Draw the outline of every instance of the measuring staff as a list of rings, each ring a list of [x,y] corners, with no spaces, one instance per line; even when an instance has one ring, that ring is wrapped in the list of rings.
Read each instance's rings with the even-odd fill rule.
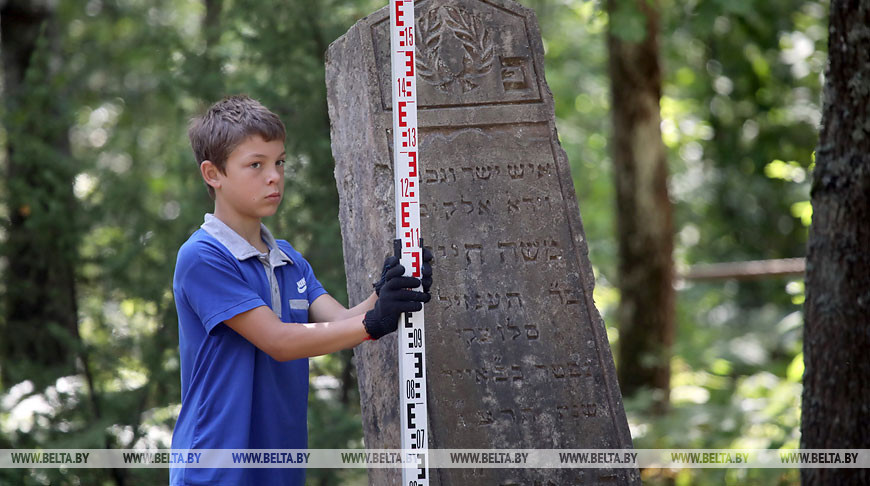
[[[421,277],[423,243],[420,233],[418,158],[417,102],[415,66],[414,0],[390,0],[390,21],[393,134],[396,234],[393,250],[410,277]],[[428,432],[424,316],[424,310],[416,312],[403,314],[398,328],[401,418],[400,431],[402,449],[406,452],[413,449],[419,458],[415,468],[406,467],[402,469],[402,486],[429,486],[428,461]]]

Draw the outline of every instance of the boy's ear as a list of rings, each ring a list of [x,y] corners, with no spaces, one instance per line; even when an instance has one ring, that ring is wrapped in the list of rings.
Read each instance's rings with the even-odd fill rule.
[[[217,167],[209,160],[204,160],[200,165],[200,170],[203,178],[206,183],[213,188],[216,189],[220,188],[221,182],[219,177],[220,173]]]

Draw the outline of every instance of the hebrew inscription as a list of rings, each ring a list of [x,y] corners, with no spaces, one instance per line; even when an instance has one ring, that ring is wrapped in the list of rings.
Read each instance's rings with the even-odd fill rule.
[[[526,179],[533,180],[553,176],[554,166],[550,163],[533,164],[529,163],[522,163],[518,164],[505,164],[504,178],[501,177],[503,172],[501,164],[487,165],[475,165],[434,169],[424,169],[423,180],[424,184],[442,184],[455,183],[459,180],[472,180],[502,182],[506,179],[513,181]]]
[[[593,277],[568,162],[556,136],[552,98],[543,77],[542,44],[533,12],[509,0],[419,0],[415,2],[416,24],[404,34],[405,43],[414,40],[417,56],[419,183],[399,189],[419,192],[422,238],[434,253],[435,282],[425,316],[426,359],[429,427],[428,447],[444,449],[537,448],[595,449],[632,447],[605,328],[591,298]],[[349,298],[352,304],[367,298],[384,254],[389,253],[395,220],[391,155],[392,142],[387,18],[386,8],[365,18],[330,46],[327,56],[327,86]],[[367,448],[398,447],[398,377],[390,364],[399,359],[394,335],[355,347]],[[522,469],[441,469],[429,479],[432,485],[505,485],[640,484],[636,470]],[[400,471],[389,469],[369,470],[370,485],[399,484]]]
[[[441,368],[440,373],[456,385],[468,380],[473,380],[475,384],[497,383],[508,384],[521,384],[525,381],[573,380],[588,379],[594,379],[592,360],[588,358],[582,361],[579,357],[574,357],[571,361],[539,363],[532,361],[537,358],[532,357],[524,361],[508,365],[503,364],[499,361],[472,368]],[[519,337],[521,333],[517,330],[515,337]]]
[[[469,264],[485,264],[487,259],[509,264],[522,263],[544,263],[563,260],[564,251],[556,240],[544,238],[544,239],[485,242],[485,241],[445,245],[436,245],[435,254],[440,256],[444,259],[463,258]]]
[[[454,311],[463,310],[478,310],[484,312],[489,312],[497,310],[509,310],[513,308],[519,311],[523,306],[522,295],[518,292],[492,292],[468,294],[442,294],[442,290],[436,290],[437,301],[444,303],[446,311],[452,307]]]
[[[467,345],[513,342],[520,340],[519,342],[531,342],[538,341],[540,337],[540,332],[536,324],[513,325],[508,321],[507,325],[484,326],[466,327],[455,330],[456,335]]]
[[[543,217],[547,216],[555,209],[550,196],[530,196],[498,198],[498,197],[484,199],[460,194],[459,200],[442,201],[431,203],[421,203],[420,212],[422,218],[442,218],[450,222],[452,218],[459,218],[464,221],[475,220],[475,216],[491,216],[498,212],[506,212],[512,215],[535,214]]]

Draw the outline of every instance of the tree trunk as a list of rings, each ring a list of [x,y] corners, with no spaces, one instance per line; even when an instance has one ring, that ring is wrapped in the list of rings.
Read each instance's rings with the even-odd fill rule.
[[[53,75],[51,46],[56,31],[51,24],[52,14],[46,2],[6,1],[0,12],[0,37],[4,70],[6,116],[4,121],[8,136],[6,185],[9,219],[3,222],[8,235],[3,250],[8,266],[5,276],[5,322],[0,330],[3,336],[0,352],[4,383],[12,384],[29,378],[39,386],[50,383],[59,376],[75,373],[74,362],[78,345],[75,269],[79,233],[75,216],[76,202],[71,185],[76,171],[71,161],[68,141],[69,117],[63,105],[65,97],[60,82]]]
[[[870,449],[870,329],[870,107],[870,0],[833,0],[830,7],[829,62],[826,73],[823,118],[811,193],[813,219],[810,229],[807,260],[804,346],[805,373],[802,405],[801,448]],[[870,469],[805,469],[801,470],[802,485],[870,485]]]
[[[220,43],[222,20],[224,5],[223,0],[203,0],[205,12],[201,25],[205,47],[205,52],[196,58],[193,64],[188,67],[196,73],[196,92],[191,94],[207,102],[207,106],[229,94],[225,92],[225,76],[222,70],[222,58],[217,48]]]
[[[630,395],[642,388],[653,388],[657,411],[664,411],[669,398],[670,352],[674,335],[674,312],[672,211],[667,189],[667,160],[660,130],[660,115],[661,77],[658,52],[658,3],[645,0],[609,0],[608,5],[609,21],[608,38],[613,130],[612,151],[617,199],[617,226],[619,242],[619,286],[621,297],[618,313],[620,333],[618,359],[619,381],[624,395]],[[641,21],[646,30],[636,39],[626,39],[624,26],[628,16]]]

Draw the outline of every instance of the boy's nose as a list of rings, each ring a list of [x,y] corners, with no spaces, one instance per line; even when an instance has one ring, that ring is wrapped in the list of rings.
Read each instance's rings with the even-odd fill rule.
[[[281,175],[277,168],[273,168],[275,169],[268,170],[267,173],[267,183],[271,184],[276,182],[280,179]]]

